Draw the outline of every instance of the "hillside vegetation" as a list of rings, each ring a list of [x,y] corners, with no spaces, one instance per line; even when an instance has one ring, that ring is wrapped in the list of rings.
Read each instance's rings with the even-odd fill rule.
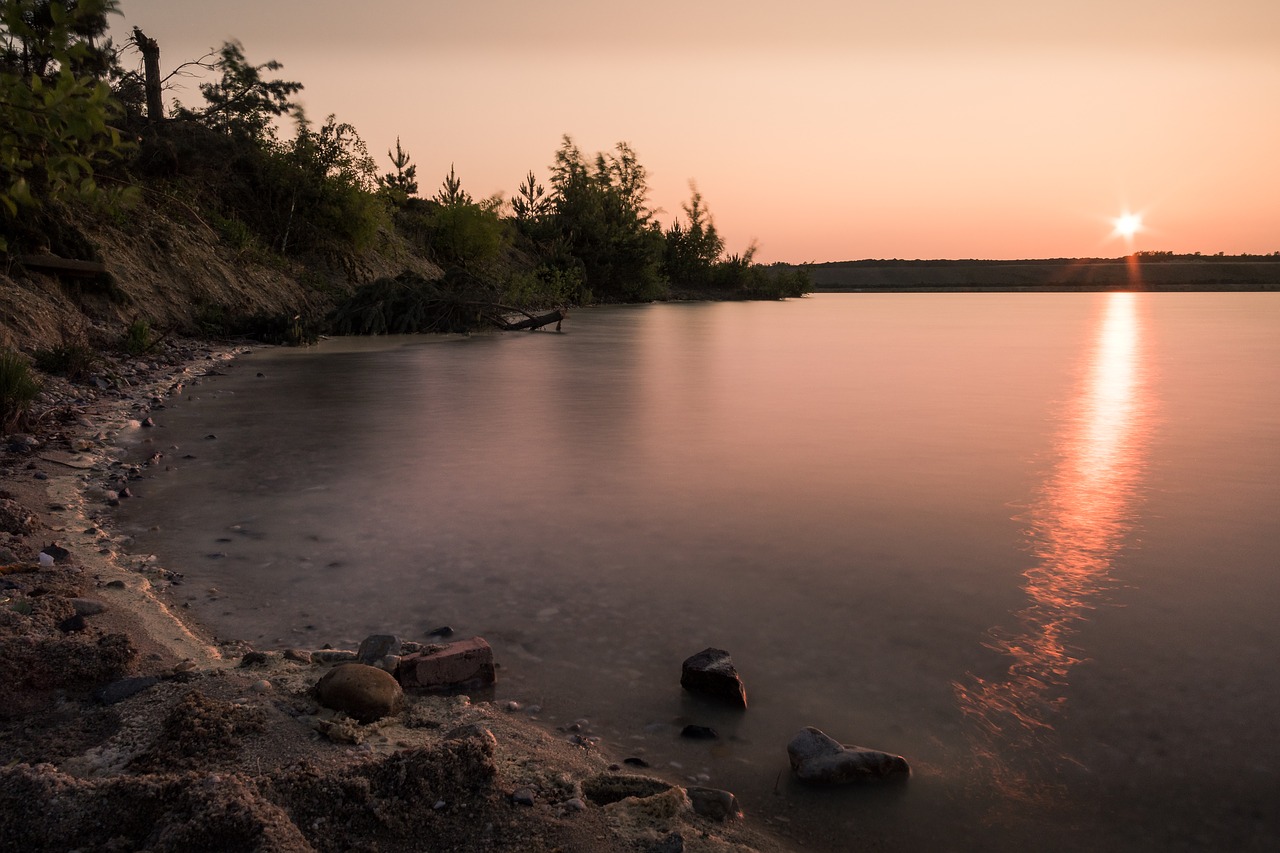
[[[116,46],[105,34],[117,0],[1,0],[0,5],[0,345],[30,349],[85,343],[101,346],[143,326],[149,333],[248,334],[295,341],[326,331],[368,333],[465,329],[508,313],[599,302],[691,298],[777,298],[802,294],[810,288],[803,268],[754,264],[752,248],[729,254],[696,187],[679,218],[664,226],[648,203],[647,172],[629,143],[620,142],[610,151],[587,155],[566,135],[554,153],[545,186],[531,170],[510,197],[474,198],[451,167],[434,191],[420,189],[418,166],[398,142],[379,166],[354,127],[335,116],[308,117],[293,100],[304,84],[282,77],[279,62],[250,60],[236,41],[179,65],[205,73],[198,104],[164,104],[164,85],[179,68],[160,69],[157,46],[138,26],[125,44]]]

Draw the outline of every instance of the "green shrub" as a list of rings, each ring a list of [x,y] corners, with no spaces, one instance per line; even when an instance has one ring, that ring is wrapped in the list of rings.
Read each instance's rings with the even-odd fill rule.
[[[32,403],[41,390],[40,382],[32,375],[30,366],[24,357],[17,353],[9,350],[0,351],[0,430],[7,432],[23,425],[27,418]]]
[[[100,361],[98,353],[86,343],[81,341],[63,342],[62,344],[45,349],[35,350],[34,355],[36,367],[49,374],[63,376],[73,381],[82,381],[88,378]]]
[[[150,349],[155,341],[148,323],[145,319],[138,318],[134,320],[127,329],[122,344],[124,351],[132,356],[138,356]]]

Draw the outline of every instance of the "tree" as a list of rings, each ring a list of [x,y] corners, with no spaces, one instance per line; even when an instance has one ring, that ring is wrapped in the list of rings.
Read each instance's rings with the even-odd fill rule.
[[[546,197],[544,187],[536,182],[535,174],[530,170],[525,179],[518,187],[516,196],[512,200],[512,208],[515,219],[519,222],[535,220],[543,216],[550,209],[550,199]]]
[[[388,149],[388,157],[395,169],[394,173],[388,173],[379,178],[379,183],[395,204],[402,205],[411,197],[416,196],[418,192],[418,185],[416,179],[416,165],[410,163],[410,156],[402,150],[400,139],[397,136],[394,154]]]
[[[124,203],[129,197],[125,191],[103,191],[95,178],[95,169],[120,157],[129,149],[111,123],[119,111],[107,85],[93,73],[106,61],[94,41],[105,31],[107,15],[117,12],[116,0],[8,0],[0,4],[0,224],[0,251],[8,251],[21,208],[37,208],[49,200],[76,198],[93,202]]]
[[[670,281],[679,284],[695,286],[706,286],[710,281],[714,267],[719,262],[724,250],[724,242],[717,232],[709,212],[703,205],[702,197],[694,182],[690,180],[691,200],[682,206],[688,220],[687,226],[675,221],[666,233],[664,261],[664,271]]]
[[[178,115],[201,123],[230,135],[259,140],[272,136],[271,122],[276,118],[296,110],[298,106],[289,99],[304,88],[300,82],[264,79],[263,72],[281,70],[282,64],[274,60],[258,65],[248,64],[239,41],[228,41],[222,47],[213,68],[221,72],[221,77],[217,82],[201,84],[199,88],[207,103],[205,109],[193,110],[179,106]]]
[[[614,299],[635,300],[655,299],[666,294],[660,268],[663,252],[663,236],[647,206],[647,174],[630,145],[618,142],[613,153],[597,153],[592,168],[571,138],[565,135],[551,167],[551,226],[556,239],[583,268],[586,286],[596,295]]]
[[[455,173],[454,167],[451,163],[450,173],[446,176],[441,187],[432,200],[444,207],[450,207],[462,205],[470,205],[474,203],[473,199],[469,193],[461,189],[461,182]]]

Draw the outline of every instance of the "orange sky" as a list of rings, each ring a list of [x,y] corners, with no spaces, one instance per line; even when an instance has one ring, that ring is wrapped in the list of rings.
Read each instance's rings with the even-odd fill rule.
[[[1131,248],[1112,234],[1112,220],[1127,209],[1144,214],[1133,249],[1271,254],[1280,243],[1280,0],[899,0],[892,4],[874,0],[648,0],[644,2],[495,0],[123,0],[121,33],[135,24],[160,42],[165,70],[236,37],[251,61],[280,60],[282,77],[304,83],[300,99],[314,121],[331,113],[357,127],[382,168],[397,135],[417,165],[423,194],[432,194],[451,165],[474,196],[512,192],[530,168],[543,180],[562,134],[569,133],[588,154],[628,140],[650,172],[651,202],[669,224],[695,179],[731,252],[759,240],[758,260],[821,261],[866,258],[1122,256]],[[194,81],[168,97],[200,103]]]

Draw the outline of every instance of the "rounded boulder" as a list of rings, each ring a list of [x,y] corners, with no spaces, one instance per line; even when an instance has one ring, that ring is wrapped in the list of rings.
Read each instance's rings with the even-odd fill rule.
[[[331,709],[344,712],[361,723],[367,724],[400,711],[404,701],[403,690],[394,677],[381,669],[363,664],[350,663],[338,666],[321,678],[315,689],[316,700],[322,705]]]

